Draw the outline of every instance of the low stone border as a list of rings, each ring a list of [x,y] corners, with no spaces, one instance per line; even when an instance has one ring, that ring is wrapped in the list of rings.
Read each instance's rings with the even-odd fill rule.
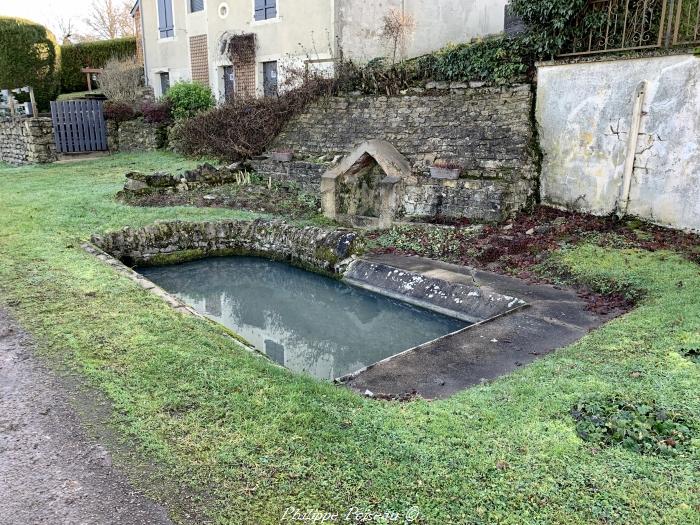
[[[121,195],[124,196],[140,196],[158,193],[170,193],[183,192],[202,187],[211,187],[234,183],[241,183],[249,179],[249,174],[245,174],[243,164],[236,163],[218,168],[206,162],[195,169],[173,174],[165,172],[158,172],[146,174],[137,171],[126,173],[127,180]]]
[[[144,289],[149,291],[164,300],[170,306],[174,309],[184,314],[201,318],[205,318],[195,310],[169,293],[110,255],[91,243],[85,243],[80,246],[87,252],[114,269],[121,274],[127,277]]]
[[[357,233],[341,229],[331,231],[316,227],[298,227],[282,221],[260,219],[253,221],[184,222],[180,221],[160,222],[138,229],[128,228],[118,231],[92,237],[92,243],[129,266],[160,265],[171,264],[213,256],[245,255],[266,257],[275,260],[285,261],[312,271],[332,275],[338,274],[337,265],[353,253]]]

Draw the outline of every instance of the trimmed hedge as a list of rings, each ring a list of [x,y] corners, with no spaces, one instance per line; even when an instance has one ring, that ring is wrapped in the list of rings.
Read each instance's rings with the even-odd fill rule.
[[[132,37],[118,39],[62,45],[61,50],[62,55],[60,78],[61,92],[66,93],[87,90],[86,74],[81,73],[81,68],[87,67],[94,68],[102,68],[109,59],[115,57],[121,59],[134,57],[136,53],[136,39]]]
[[[25,19],[6,17],[0,17],[0,88],[7,89],[14,89],[26,86],[30,86],[34,88],[37,103],[40,109],[45,109],[56,94],[58,85],[59,50],[54,36],[46,27]]]

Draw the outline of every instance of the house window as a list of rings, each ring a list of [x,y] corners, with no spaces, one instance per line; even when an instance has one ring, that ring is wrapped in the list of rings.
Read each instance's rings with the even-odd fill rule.
[[[165,95],[169,89],[170,87],[170,78],[169,73],[165,72],[166,73],[160,73],[159,75],[160,79],[161,95]]]
[[[190,12],[193,13],[197,12],[205,10],[204,9],[204,0],[189,0]]]
[[[165,38],[174,37],[174,25],[172,0],[157,0],[158,8],[159,34],[160,38]]]
[[[255,0],[255,20],[258,21],[272,19],[276,18],[277,14],[277,0]]]
[[[278,79],[277,62],[275,61],[263,63],[263,89],[265,97],[274,97],[278,95]]]

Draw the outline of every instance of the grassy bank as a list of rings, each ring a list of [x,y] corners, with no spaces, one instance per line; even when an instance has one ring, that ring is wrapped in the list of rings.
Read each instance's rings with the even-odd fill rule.
[[[217,523],[279,523],[286,507],[344,513],[353,508],[376,512],[420,510],[417,523],[694,523],[700,510],[700,436],[674,456],[640,455],[621,446],[599,447],[579,439],[570,410],[578,401],[593,394],[618,396],[636,403],[646,401],[687,415],[700,429],[700,366],[679,354],[683,347],[700,346],[700,267],[670,253],[604,249],[587,244],[558,254],[558,263],[576,277],[589,282],[619,281],[647,291],[638,309],[590,334],[578,343],[491,384],[472,389],[445,401],[392,404],[369,401],[340,388],[281,370],[237,347],[218,327],[178,315],[154,297],[83,252],[78,244],[96,231],[148,224],[158,219],[245,218],[251,214],[226,210],[179,208],[142,209],[124,206],[113,200],[127,170],[167,169],[188,163],[168,154],[117,155],[96,161],[42,167],[0,168],[0,297],[38,341],[43,352],[64,357],[113,400],[116,423],[133,442],[166,465],[173,478],[209,494],[208,511]]]

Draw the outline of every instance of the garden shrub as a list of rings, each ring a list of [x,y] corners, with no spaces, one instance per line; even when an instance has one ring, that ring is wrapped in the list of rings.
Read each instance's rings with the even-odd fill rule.
[[[692,442],[692,430],[686,420],[681,414],[658,407],[654,402],[629,402],[614,398],[603,399],[592,398],[583,400],[573,407],[571,414],[577,423],[576,428],[577,434],[585,441],[604,447],[620,445],[627,449],[641,454],[664,455],[675,455]]]
[[[404,61],[389,65],[387,58],[378,58],[372,60],[365,65],[361,65],[351,61],[343,61],[338,65],[335,89],[341,93],[345,93],[358,91],[364,94],[398,95],[402,91],[418,84],[421,80],[416,69],[416,61]]]
[[[132,103],[124,101],[113,100],[109,100],[104,103],[104,107],[103,111],[105,119],[114,121],[119,123],[135,119],[139,116],[139,114]]]
[[[0,85],[0,89],[14,89],[26,86],[30,86],[34,88],[36,100],[40,109],[46,109],[57,93],[58,83],[59,51],[53,34],[41,25],[24,19],[5,17],[0,17]]]
[[[444,81],[459,82],[482,81],[490,85],[512,84],[523,80],[534,64],[534,55],[529,45],[519,37],[500,36],[458,45],[450,45],[433,53],[410,60],[393,63],[384,58],[375,59],[364,65],[359,65],[351,61],[341,61],[338,67],[336,89],[341,92],[357,91],[367,94],[397,95],[402,91],[412,87],[418,87],[429,81]]]
[[[167,92],[164,97],[171,105],[173,117],[176,119],[184,119],[193,117],[212,108],[215,103],[211,90],[209,87],[197,82],[178,82],[171,87]]]
[[[332,81],[320,77],[310,76],[297,88],[285,91],[280,96],[274,97],[243,99],[235,99],[207,112],[186,120],[182,119],[176,123],[171,133],[170,140],[175,149],[187,155],[201,156],[205,155],[233,161],[261,154],[280,132],[285,124],[294,116],[304,110],[309,103],[324,95],[332,94]]]
[[[98,84],[104,95],[110,100],[134,103],[139,99],[144,81],[144,75],[143,66],[134,59],[120,59],[114,58],[107,61],[103,69],[103,73],[99,77]]]
[[[81,72],[81,68],[103,68],[110,59],[133,59],[136,55],[136,39],[132,37],[118,39],[61,45],[60,85],[62,93],[67,93],[87,90],[86,74]]]
[[[158,124],[168,124],[172,119],[172,109],[170,103],[167,99],[156,101],[146,101],[141,104],[141,113],[144,119],[147,123]]]

